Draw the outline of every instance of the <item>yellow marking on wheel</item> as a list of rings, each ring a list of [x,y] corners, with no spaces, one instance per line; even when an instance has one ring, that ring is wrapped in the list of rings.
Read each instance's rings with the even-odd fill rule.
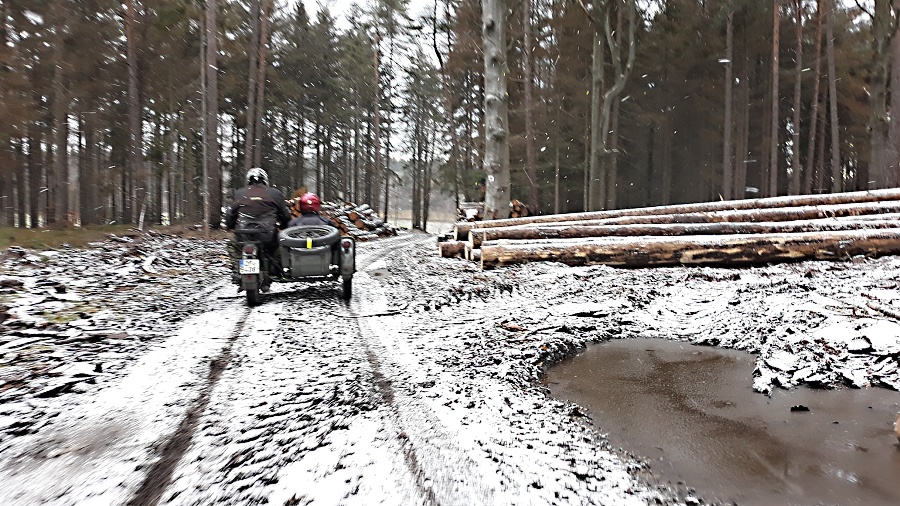
[[[312,249],[312,239],[311,237],[307,237],[307,244],[306,242],[307,249]]]

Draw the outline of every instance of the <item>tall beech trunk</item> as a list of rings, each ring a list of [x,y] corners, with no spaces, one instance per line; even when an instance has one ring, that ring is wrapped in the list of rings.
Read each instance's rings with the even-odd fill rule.
[[[254,130],[256,123],[255,115],[257,110],[256,106],[258,73],[258,61],[260,50],[260,4],[262,0],[250,0],[250,14],[251,38],[249,42],[248,54],[249,59],[247,105],[245,117],[245,135],[243,168],[245,173],[252,167],[257,141],[257,134]]]
[[[733,199],[742,199],[746,197],[747,175],[747,162],[749,153],[750,115],[749,62],[744,57],[743,72],[740,87],[740,107],[741,113],[739,121],[736,155],[735,180]]]
[[[67,176],[68,116],[68,95],[66,91],[66,46],[65,41],[66,9],[64,0],[55,0],[53,7],[55,31],[54,35],[52,88],[53,148],[52,162],[47,183],[48,190],[47,199],[47,224],[67,223],[66,217],[68,194],[63,185],[69,180]]]
[[[529,192],[528,205],[535,213],[539,208],[539,199],[535,149],[535,137],[533,125],[533,87],[532,64],[533,53],[532,42],[532,0],[523,0],[523,42],[524,48],[523,63],[525,122],[525,137],[526,157],[525,172],[529,185]]]
[[[793,105],[792,153],[791,166],[792,170],[789,188],[789,195],[795,195],[800,193],[801,170],[800,145],[801,99],[803,62],[803,4],[802,0],[794,0],[795,26],[796,41],[795,50],[795,66],[794,71],[795,75]]]
[[[805,168],[803,174],[803,180],[802,193],[807,194],[812,193],[813,183],[813,173],[816,167],[820,172],[822,167],[814,164],[816,152],[816,143],[818,123],[820,111],[819,105],[821,100],[820,95],[821,71],[821,44],[823,23],[822,6],[822,0],[817,0],[816,17],[815,61],[813,79],[813,88],[812,99],[810,109],[810,125],[808,129],[808,142]]]
[[[734,181],[732,142],[733,124],[732,116],[733,104],[733,23],[734,11],[733,2],[729,0],[726,7],[727,11],[726,20],[726,43],[725,66],[725,113],[723,131],[723,164],[721,189],[722,197],[726,200],[731,200]]]
[[[126,44],[128,73],[127,77],[129,141],[128,152],[128,166],[124,174],[124,180],[123,191],[131,190],[123,200],[124,213],[122,217],[132,223],[136,221],[135,213],[137,206],[136,182],[143,171],[141,98],[140,93],[139,55],[140,47],[137,30],[137,17],[140,12],[136,4],[139,0],[126,0]]]
[[[826,14],[826,55],[828,67],[829,95],[830,118],[831,172],[831,190],[836,193],[843,191],[844,187],[843,175],[840,160],[840,145],[838,111],[837,82],[834,41],[834,12],[836,8],[836,0],[828,0],[828,7]]]
[[[900,119],[893,120],[889,123],[887,158],[886,164],[887,168],[886,181],[889,186],[900,186]],[[900,108],[900,20],[895,20],[894,30],[891,41],[891,65],[890,88],[890,110],[894,112],[894,119]],[[892,6],[896,13],[900,10],[900,0],[893,0]]]
[[[255,167],[261,167],[262,163],[263,127],[266,75],[267,68],[266,64],[269,32],[269,20],[271,16],[272,6],[272,0],[265,0],[261,16],[261,21],[260,36],[258,46],[258,64],[256,84],[256,93],[254,118],[253,139],[254,143],[253,152],[253,163]]]
[[[204,98],[206,103],[205,128],[204,138],[207,152],[206,162],[209,208],[207,212],[209,223],[212,228],[219,228],[221,221],[222,193],[222,172],[219,160],[218,129],[218,65],[217,56],[218,52],[217,35],[217,0],[206,0],[205,11],[206,38],[205,79],[206,85]]]
[[[891,38],[895,29],[895,23],[892,19],[892,0],[874,0],[874,10],[872,20],[873,33],[871,75],[868,92],[870,107],[869,129],[870,137],[870,147],[869,180],[874,188],[886,187],[887,169],[887,146],[890,120],[888,110],[888,81],[891,75],[890,67],[891,63]]]
[[[779,83],[780,19],[780,7],[783,0],[773,0],[773,31],[772,54],[772,70],[771,77],[772,81],[770,122],[769,159],[767,174],[767,180],[762,181],[768,188],[766,195],[771,196],[777,196],[777,186],[779,165],[778,161],[779,141],[779,124],[780,120],[779,107],[780,98],[779,89]]]
[[[489,221],[507,216],[510,199],[510,178],[508,132],[508,100],[507,87],[508,65],[506,54],[506,8],[503,0],[483,0],[482,19],[485,70],[484,117],[485,133],[484,142],[485,202],[484,218]]]

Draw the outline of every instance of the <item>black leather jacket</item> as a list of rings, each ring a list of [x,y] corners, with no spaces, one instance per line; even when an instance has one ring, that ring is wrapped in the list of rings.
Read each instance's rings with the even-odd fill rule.
[[[280,228],[286,227],[291,218],[290,212],[286,204],[286,200],[282,192],[275,188],[259,184],[248,186],[235,191],[235,201],[229,206],[226,216],[226,227],[230,230],[235,228],[239,220],[271,225],[277,224]]]

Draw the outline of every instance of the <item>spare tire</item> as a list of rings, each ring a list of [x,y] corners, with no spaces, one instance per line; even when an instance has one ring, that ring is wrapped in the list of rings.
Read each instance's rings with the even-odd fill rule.
[[[340,234],[337,228],[325,225],[300,225],[282,230],[279,234],[279,243],[285,247],[301,248],[327,246],[335,245],[340,239]]]

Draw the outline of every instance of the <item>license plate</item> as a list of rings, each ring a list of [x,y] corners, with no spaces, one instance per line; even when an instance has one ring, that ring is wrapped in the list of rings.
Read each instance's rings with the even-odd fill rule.
[[[240,274],[260,274],[260,267],[258,259],[241,259],[240,261],[239,270]]]

